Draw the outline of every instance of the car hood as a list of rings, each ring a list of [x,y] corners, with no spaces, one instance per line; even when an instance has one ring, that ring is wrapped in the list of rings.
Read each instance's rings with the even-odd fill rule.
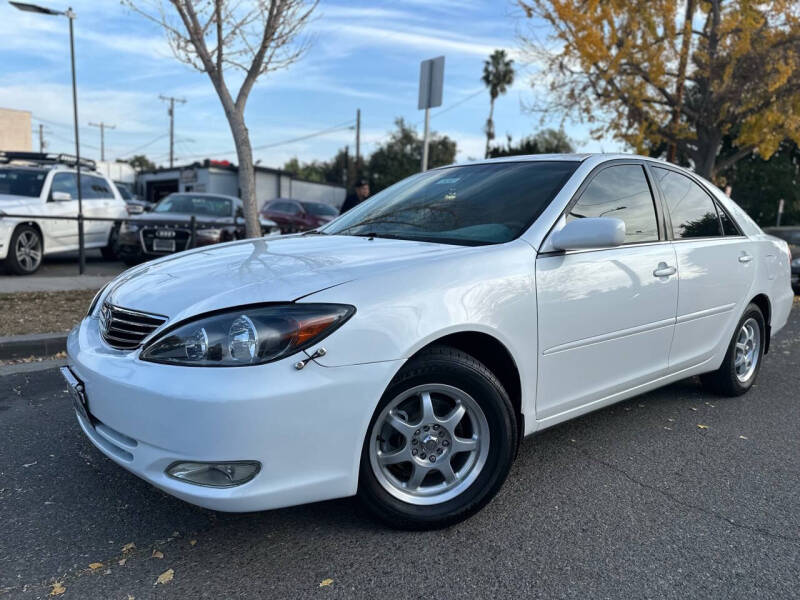
[[[459,251],[460,246],[401,240],[375,239],[351,236],[300,235],[265,239],[259,238],[209,246],[159,259],[128,270],[113,281],[105,298],[107,302],[120,307],[163,315],[175,320],[218,309],[255,303],[291,301],[326,288],[365,277],[373,273],[399,268],[412,261],[427,260],[435,256]]]
[[[181,223],[189,223],[193,215],[197,223],[214,222],[224,223],[233,221],[232,217],[214,217],[206,215],[194,215],[186,213],[162,213],[150,212],[135,216],[131,219],[137,222],[162,221],[173,221]]]
[[[40,201],[38,197],[21,196],[17,195],[0,194],[0,209],[6,212],[10,212],[10,209],[13,208],[25,206],[29,206],[31,203]]]

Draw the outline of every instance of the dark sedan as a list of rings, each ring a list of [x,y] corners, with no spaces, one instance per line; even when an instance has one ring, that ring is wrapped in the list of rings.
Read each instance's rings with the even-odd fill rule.
[[[242,201],[237,197],[203,193],[174,193],[162,199],[151,212],[137,216],[123,225],[119,235],[119,255],[126,264],[135,264],[147,259],[162,256],[197,246],[203,246],[243,238],[245,234]],[[262,234],[274,235],[280,232],[276,223],[261,217]],[[195,220],[195,233],[192,241],[192,216]]]
[[[785,226],[781,227],[770,227],[764,228],[764,231],[769,234],[780,238],[786,241],[789,245],[791,256],[791,280],[792,286],[796,294],[800,294],[800,226]]]
[[[284,233],[292,233],[317,228],[334,219],[339,213],[335,207],[321,202],[312,202],[289,199],[279,198],[268,202],[261,208],[261,216],[275,221]]]

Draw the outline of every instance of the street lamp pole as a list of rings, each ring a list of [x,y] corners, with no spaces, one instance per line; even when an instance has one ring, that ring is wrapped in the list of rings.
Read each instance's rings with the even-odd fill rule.
[[[78,202],[78,226],[79,248],[79,273],[84,275],[85,265],[84,224],[83,220],[82,201],[79,134],[76,77],[74,43],[73,20],[77,17],[70,7],[65,11],[60,11],[29,3],[10,1],[11,5],[22,11],[55,16],[64,16],[68,18],[69,24],[71,69],[74,125],[76,166],[76,179]]]

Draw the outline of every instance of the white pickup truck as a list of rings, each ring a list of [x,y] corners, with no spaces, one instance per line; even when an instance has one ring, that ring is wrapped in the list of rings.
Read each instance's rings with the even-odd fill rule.
[[[0,152],[0,260],[10,272],[22,275],[31,274],[39,269],[44,255],[79,249],[78,224],[76,220],[52,219],[47,217],[78,217],[78,201],[77,168],[80,168],[80,183],[84,218],[99,217],[118,219],[127,217],[126,204],[111,180],[94,170],[94,162],[82,160],[79,167],[73,156],[16,152]],[[112,221],[87,221],[84,222],[84,248],[100,248],[105,258],[114,258],[118,226]],[[9,217],[4,215],[33,215],[26,218]]]

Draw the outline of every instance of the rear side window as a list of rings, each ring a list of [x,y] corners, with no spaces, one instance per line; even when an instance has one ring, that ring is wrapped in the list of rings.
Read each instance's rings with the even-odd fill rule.
[[[568,221],[580,218],[593,217],[617,218],[623,220],[626,226],[626,243],[658,241],[659,237],[656,213],[652,194],[642,167],[638,165],[620,165],[610,167],[603,170],[593,178],[567,216]]]
[[[671,170],[655,167],[653,170],[659,186],[664,195],[671,220],[674,239],[684,239],[710,237],[718,237],[723,235],[720,221],[715,204],[709,195],[697,184],[689,178]]]
[[[723,230],[724,236],[737,236],[741,235],[741,233],[736,225],[731,218],[724,209],[717,205],[717,210],[719,215]]]
[[[81,183],[82,199],[106,199],[113,198],[113,195],[107,182],[102,178],[94,176],[81,174]]]

